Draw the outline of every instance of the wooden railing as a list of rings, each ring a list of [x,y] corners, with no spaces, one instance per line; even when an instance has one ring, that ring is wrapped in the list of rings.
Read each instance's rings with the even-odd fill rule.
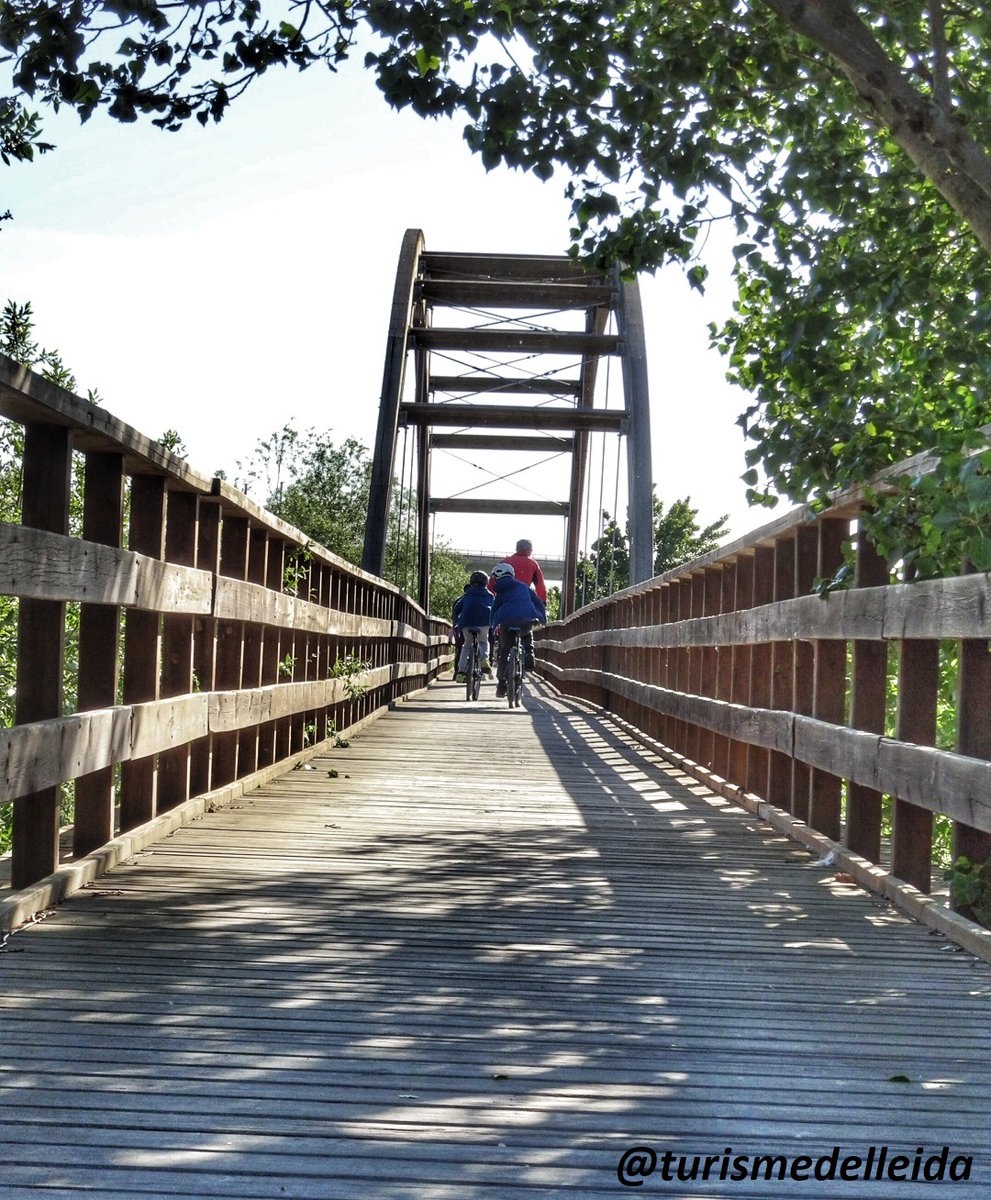
[[[888,876],[929,894],[933,877],[933,826],[936,813],[951,821],[952,852],[981,863],[991,851],[991,575],[975,574],[915,583],[897,582],[865,536],[857,536],[862,499],[850,494],[819,517],[803,509],[692,563],[585,608],[539,635],[539,655],[548,678],[564,692],[611,711],[736,798],[748,797],[755,810],[785,812],[789,831],[817,830],[818,844],[839,846],[860,881],[882,889]],[[811,594],[815,578],[829,578],[843,562],[842,544],[850,538],[857,544],[856,587],[822,596]],[[948,661],[955,675],[955,745],[936,749],[942,660],[944,693]]]
[[[24,426],[21,523],[0,523],[0,595],[18,597],[16,703],[13,727],[0,730],[0,805],[13,804],[13,838],[9,876],[13,890],[35,884],[59,868],[65,784],[75,781],[70,859],[77,860],[199,797],[244,787],[290,766],[433,678],[448,656],[448,623],[430,618],[398,589],[318,547],[220,479],[203,477],[158,445],[108,414],[0,356],[0,414]],[[66,659],[66,605],[78,605],[78,654]],[[75,693],[74,711],[65,712],[65,696]],[[79,485],[71,486],[74,451]]]

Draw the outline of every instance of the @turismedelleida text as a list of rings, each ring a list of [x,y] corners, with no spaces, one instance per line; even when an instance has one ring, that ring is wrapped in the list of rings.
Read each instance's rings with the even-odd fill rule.
[[[659,1153],[649,1146],[639,1144],[624,1151],[617,1165],[617,1179],[626,1187],[639,1187],[648,1179],[663,1182],[719,1181],[723,1182],[770,1181],[960,1182],[970,1180],[973,1157],[955,1152],[947,1145],[933,1150],[919,1145],[912,1154],[893,1150],[886,1146],[870,1146],[862,1153],[847,1153],[838,1145],[822,1155],[789,1155],[770,1153],[736,1153],[729,1145],[719,1153],[684,1154],[669,1150]]]

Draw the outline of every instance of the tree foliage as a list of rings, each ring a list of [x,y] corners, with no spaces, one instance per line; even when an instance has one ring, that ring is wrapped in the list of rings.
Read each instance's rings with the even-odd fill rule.
[[[490,167],[501,161],[548,177],[558,166],[568,169],[578,230],[609,236],[610,253],[635,269],[688,253],[706,222],[705,205],[713,192],[726,198],[732,216],[770,233],[782,218],[807,215],[857,187],[868,190],[874,160],[903,156],[920,178],[929,178],[989,247],[991,176],[985,150],[989,137],[987,44],[991,19],[983,7],[936,0],[879,0],[854,6],[849,0],[753,0],[566,0],[538,9],[514,0],[429,0],[399,4],[373,0],[301,0],[284,5],[258,0],[206,0],[193,6],[149,0],[6,0],[0,11],[0,44],[11,59],[14,95],[6,101],[4,124],[12,141],[25,110],[19,96],[76,108],[84,119],[102,107],[122,122],[146,115],[170,130],[190,119],[217,121],[252,81],[273,67],[337,67],[359,43],[371,45],[364,58],[390,103],[430,116],[464,113],[468,141]]]
[[[325,548],[356,565],[361,563],[370,489],[372,462],[369,448],[352,437],[335,446],[329,432],[300,431],[290,422],[272,434],[259,440],[250,458],[238,463],[234,482],[246,492],[256,492],[267,508]],[[413,591],[418,561],[416,531],[408,517],[414,504],[407,491],[394,480],[386,553],[385,577],[403,589]],[[444,543],[432,547],[430,611],[446,614],[462,591],[467,569],[466,560]]]
[[[355,439],[347,439],[339,446],[312,430],[301,434],[290,424],[258,445],[269,447],[274,457],[267,458],[264,466],[271,488],[265,498],[266,506],[275,514],[301,530],[316,542],[351,562],[360,562],[366,518],[371,462],[367,448]]]
[[[674,501],[666,508],[654,490],[653,498],[653,571],[656,576],[692,560],[716,548],[725,537],[728,517],[724,516],[702,528],[698,522],[698,510],[692,506],[689,497]],[[603,529],[598,539],[592,543],[589,554],[580,556],[577,571],[577,596],[579,607],[628,586],[630,582],[629,527],[624,531],[608,512],[603,512]]]
[[[969,561],[991,567],[988,462],[967,457],[988,444],[978,430],[991,420],[986,329],[991,238],[991,9],[952,0],[564,0],[540,7],[513,0],[330,0],[276,5],[259,0],[207,0],[192,6],[149,0],[9,0],[0,7],[0,43],[11,59],[13,93],[0,110],[4,153],[25,158],[40,135],[26,101],[74,106],[84,119],[101,108],[125,122],[146,114],[164,128],[221,119],[233,99],[270,67],[334,68],[359,44],[388,102],[428,116],[462,115],[467,142],[489,168],[502,163],[547,178],[561,170],[573,206],[573,252],[595,262],[620,262],[630,273],[678,260],[699,288],[706,277],[696,255],[714,224],[725,223],[734,238],[739,301],[734,317],[713,339],[729,357],[730,376],[752,395],[741,421],[749,438],[752,498],[826,502],[829,492],[930,445],[942,459],[937,477],[923,487],[910,479],[880,505],[874,532],[884,550],[924,574]]]
[[[429,609],[432,614],[441,615],[450,614],[457,599],[462,595],[469,573],[469,565],[466,559],[453,548],[445,543],[432,547],[430,563],[430,596]]]

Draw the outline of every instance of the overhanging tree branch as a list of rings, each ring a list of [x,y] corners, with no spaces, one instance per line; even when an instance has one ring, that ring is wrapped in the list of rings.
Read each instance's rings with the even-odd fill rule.
[[[801,35],[816,44],[839,64],[866,107],[869,116],[882,126],[967,223],[986,251],[991,252],[991,156],[967,132],[948,104],[923,96],[894,64],[847,0],[763,0],[764,4]]]

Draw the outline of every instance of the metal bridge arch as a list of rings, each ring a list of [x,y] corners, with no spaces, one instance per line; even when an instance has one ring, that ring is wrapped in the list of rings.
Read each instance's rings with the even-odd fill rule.
[[[429,594],[429,523],[432,512],[559,515],[566,523],[562,616],[574,609],[583,492],[589,467],[589,439],[594,431],[625,435],[630,535],[631,583],[642,582],[653,575],[652,475],[646,354],[639,288],[618,273],[591,273],[568,257],[427,251],[422,231],[412,228],[405,233],[397,271],[387,343],[362,566],[373,574],[383,574],[399,428],[415,428],[417,469],[418,599],[425,608]],[[433,496],[431,489],[431,451],[437,447],[522,452],[545,450],[549,445],[571,455],[569,496],[558,501],[455,499]],[[623,371],[623,408],[607,408],[598,403],[596,382],[601,362],[615,358]],[[450,354],[485,355],[485,368],[451,373]],[[542,372],[521,373],[516,363],[536,358],[561,365]],[[445,310],[467,324],[435,323]],[[584,315],[583,328],[575,328],[575,314]],[[520,313],[540,314],[539,324]]]

